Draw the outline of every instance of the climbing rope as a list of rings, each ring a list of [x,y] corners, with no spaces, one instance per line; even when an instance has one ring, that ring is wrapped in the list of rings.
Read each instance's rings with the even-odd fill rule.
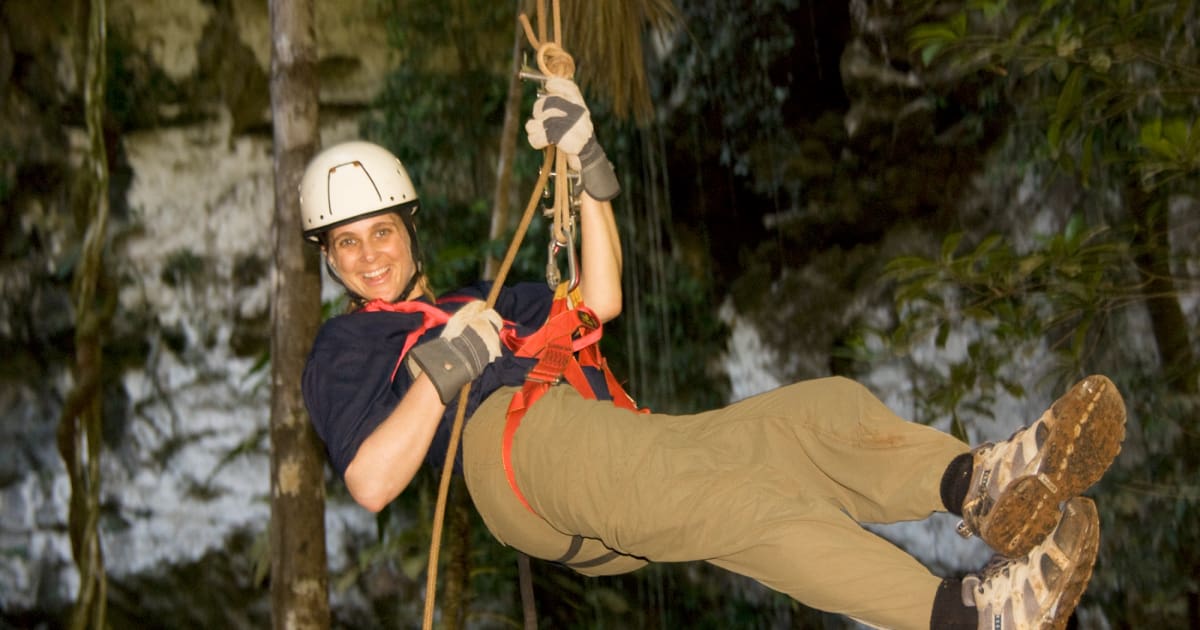
[[[575,69],[574,59],[563,49],[558,0],[553,0],[554,30],[554,37],[551,41],[546,39],[544,20],[542,19],[543,3],[538,2],[539,20],[539,36],[535,36],[527,16],[523,14],[518,17],[528,40],[535,51],[535,59],[541,74],[537,75],[529,72],[523,72],[522,77],[543,80],[550,77],[573,78]],[[571,242],[569,233],[571,205],[569,200],[566,159],[566,155],[559,153],[555,159],[554,169],[556,180],[554,191],[555,198],[552,211],[553,225],[552,233],[557,244],[564,247]]]
[[[565,155],[549,146],[544,149],[544,161],[529,201],[487,297],[486,304],[488,308],[493,307],[526,233],[535,210],[539,206],[553,166],[556,179],[553,211],[553,240],[570,248],[574,246],[570,237],[571,205],[568,193],[568,169]],[[437,568],[449,486],[461,436],[471,384],[467,383],[460,392],[455,419],[452,425],[435,508],[428,562],[423,626],[424,630],[432,630],[437,579]],[[538,67],[544,77],[572,78],[574,74],[574,61],[562,47],[561,22],[559,0],[553,0],[553,38],[546,38],[545,2],[537,0],[538,36],[534,37],[527,15],[521,14],[519,18],[527,37],[535,51]],[[526,571],[529,565],[522,563],[522,572]],[[526,626],[531,625],[527,613]]]

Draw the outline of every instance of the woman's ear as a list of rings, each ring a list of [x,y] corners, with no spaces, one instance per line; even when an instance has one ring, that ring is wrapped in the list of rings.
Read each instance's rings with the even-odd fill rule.
[[[341,280],[339,271],[338,271],[334,257],[330,255],[327,247],[322,247],[321,252],[324,259],[327,270],[329,271],[332,277],[340,282]]]

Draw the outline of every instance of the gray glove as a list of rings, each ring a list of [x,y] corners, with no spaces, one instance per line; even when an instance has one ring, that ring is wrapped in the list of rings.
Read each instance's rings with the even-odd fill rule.
[[[538,98],[534,105],[533,116],[526,124],[527,136],[532,147],[539,150],[551,144],[567,155],[569,167],[580,173],[580,181],[585,191],[596,200],[605,201],[614,198],[620,191],[613,166],[594,136],[594,130],[589,111],[577,86],[572,80],[560,78],[549,78],[545,83],[546,94]]]
[[[499,334],[502,324],[502,318],[495,310],[487,308],[483,301],[476,300],[466,304],[451,316],[439,337],[416,346],[410,353],[411,359],[430,379],[443,403],[449,404],[464,385],[478,377],[485,367],[502,355]]]

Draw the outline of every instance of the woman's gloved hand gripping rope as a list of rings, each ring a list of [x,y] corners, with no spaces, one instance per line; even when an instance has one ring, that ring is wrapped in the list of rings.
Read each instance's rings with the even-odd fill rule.
[[[430,378],[443,404],[448,404],[464,385],[478,377],[485,367],[501,356],[501,346],[499,334],[503,324],[501,316],[493,309],[487,307],[483,301],[477,300],[467,303],[452,315],[438,338],[416,346],[411,353],[411,360]]]
[[[599,201],[610,201],[621,191],[614,170],[604,151],[595,138],[591,117],[578,86],[572,80],[560,78],[550,78],[545,81],[545,93],[534,104],[532,118],[525,124],[530,146],[538,150],[552,144],[568,156],[568,166],[579,173],[583,189],[593,198]]]

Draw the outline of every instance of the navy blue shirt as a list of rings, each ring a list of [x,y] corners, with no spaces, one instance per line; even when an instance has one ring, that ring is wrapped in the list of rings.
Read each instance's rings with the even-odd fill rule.
[[[399,364],[407,338],[422,325],[423,314],[383,311],[369,312],[360,311],[331,318],[319,330],[304,370],[302,384],[303,395],[314,428],[324,442],[333,468],[342,476],[362,443],[393,410],[411,385],[412,379],[406,367]],[[518,336],[525,336],[540,328],[548,317],[554,294],[544,283],[521,283],[501,290],[494,308],[505,320],[515,325]],[[483,400],[502,386],[522,384],[535,359],[518,358],[507,348],[503,348],[503,355],[493,363],[473,382],[467,408],[468,418]],[[425,459],[427,463],[441,468],[444,462],[457,404],[452,401],[447,407]],[[438,306],[447,311],[458,310],[465,298],[486,299],[491,283],[480,283],[442,296]],[[436,326],[426,331],[418,342],[438,337],[443,326]],[[456,456],[456,469],[461,469],[461,446]]]

